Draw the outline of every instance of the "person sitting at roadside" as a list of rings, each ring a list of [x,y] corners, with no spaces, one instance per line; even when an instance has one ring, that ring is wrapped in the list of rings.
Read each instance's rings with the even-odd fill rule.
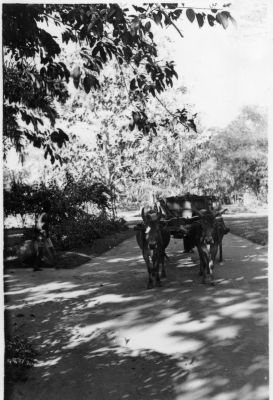
[[[51,204],[49,200],[46,200],[43,205],[43,211],[39,214],[35,229],[35,239],[34,244],[35,254],[34,271],[38,271],[42,269],[40,268],[42,261],[43,257],[46,255],[50,261],[51,264],[54,264],[54,261],[56,254],[54,247],[50,238],[50,214]]]

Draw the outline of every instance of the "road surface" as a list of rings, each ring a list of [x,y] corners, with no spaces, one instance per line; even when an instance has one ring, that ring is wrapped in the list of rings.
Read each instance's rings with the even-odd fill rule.
[[[8,399],[16,400],[192,400],[266,400],[268,396],[268,326],[267,293],[267,249],[230,234],[224,237],[224,263],[215,265],[216,286],[203,285],[198,274],[198,261],[196,253],[190,256],[182,254],[182,241],[172,239],[167,252],[170,258],[167,267],[167,277],[161,288],[146,290],[147,272],[134,237],[125,241],[115,248],[76,269],[58,270],[49,269],[34,273],[28,269],[6,271],[6,309],[13,334],[26,336],[39,352],[37,365],[29,371],[29,379],[25,382],[19,382],[10,390]]]

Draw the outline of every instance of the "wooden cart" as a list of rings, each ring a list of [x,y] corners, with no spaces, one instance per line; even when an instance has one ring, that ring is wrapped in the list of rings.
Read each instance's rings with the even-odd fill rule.
[[[164,216],[163,220],[169,221],[167,223],[168,230],[174,238],[184,238],[186,235],[187,229],[195,220],[199,219],[197,215],[195,210],[218,210],[222,207],[219,199],[213,196],[201,196],[189,194],[184,195],[168,197],[164,199],[159,199],[159,203],[160,207],[163,212]]]

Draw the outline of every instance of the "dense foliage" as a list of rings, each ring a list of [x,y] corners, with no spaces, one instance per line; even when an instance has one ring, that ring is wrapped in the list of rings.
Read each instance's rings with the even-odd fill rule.
[[[98,209],[105,211],[109,206],[109,190],[103,184],[99,183],[88,184],[82,180],[75,181],[68,173],[63,187],[58,186],[56,181],[52,180],[47,186],[43,182],[39,184],[29,184],[14,180],[11,184],[9,188],[4,190],[4,212],[6,216],[19,214],[22,216],[33,213],[36,217],[42,210],[43,203],[46,198],[51,201],[51,213],[54,221],[58,221],[64,218],[75,215],[83,208],[84,204],[90,202],[97,205]]]
[[[20,153],[26,142],[31,142],[34,146],[43,148],[45,157],[49,156],[52,163],[62,160],[58,151],[69,138],[66,132],[57,127],[58,114],[56,110],[56,102],[65,103],[68,97],[67,84],[71,76],[76,87],[82,88],[87,92],[101,90],[100,73],[112,58],[120,65],[131,65],[131,72],[126,82],[133,95],[132,100],[141,98],[142,107],[136,107],[132,113],[130,125],[131,129],[137,128],[145,134],[156,130],[156,123],[147,117],[144,104],[150,96],[157,96],[173,85],[173,80],[177,75],[172,61],[162,63],[158,59],[157,45],[151,28],[153,23],[165,27],[171,25],[183,36],[175,23],[184,13],[191,22],[196,21],[200,28],[206,22],[211,26],[219,22],[225,29],[233,19],[227,10],[213,8],[196,12],[192,9],[169,3],[148,4],[142,7],[134,6],[127,8],[122,8],[117,4],[3,4],[4,86],[4,136],[5,150],[14,145]],[[79,56],[71,71],[62,56],[65,44],[77,44],[80,48]],[[187,115],[187,110],[178,108],[173,113],[174,118],[186,129],[196,129],[193,119]]]
[[[76,180],[67,172],[62,186],[61,187],[53,180],[46,184],[43,182],[39,184],[28,184],[21,181],[12,181],[10,187],[4,190],[4,212],[6,217],[10,215],[20,215],[22,219],[23,227],[26,227],[26,217],[33,216],[32,223],[33,228],[38,215],[42,210],[43,204],[45,199],[50,200],[51,204],[50,216],[51,224],[51,237],[56,248],[64,250],[75,248],[87,244],[91,245],[95,239],[103,237],[113,232],[126,229],[124,221],[113,218],[109,211],[111,204],[111,193],[107,187],[99,182],[88,183],[83,179]],[[34,239],[34,230],[29,228],[25,230],[25,239]]]
[[[9,389],[7,386],[14,381],[26,381],[26,371],[30,368],[35,364],[37,353],[33,348],[29,342],[29,341],[24,338],[17,336],[12,337],[7,337],[5,341],[5,394],[6,396]]]

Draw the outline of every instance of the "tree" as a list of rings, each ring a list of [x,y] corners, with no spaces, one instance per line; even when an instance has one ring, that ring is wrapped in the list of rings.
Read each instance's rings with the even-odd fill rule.
[[[205,160],[202,164],[201,173],[198,178],[198,185],[212,189],[216,193],[223,195],[241,194],[247,190],[251,191],[256,197],[266,200],[267,194],[267,121],[266,115],[255,107],[248,106],[243,108],[238,116],[225,128],[212,133],[208,157],[209,162]]]
[[[178,4],[151,4],[141,7],[122,8],[117,4],[75,4],[71,5],[55,4],[3,4],[4,84],[4,110],[3,114],[5,146],[13,145],[20,153],[26,142],[30,142],[36,147],[44,149],[45,157],[50,156],[51,162],[62,161],[58,151],[70,138],[62,129],[55,127],[58,116],[56,109],[56,102],[65,103],[68,97],[68,93],[66,84],[71,76],[76,87],[82,88],[87,92],[99,90],[101,85],[99,76],[109,60],[114,59],[121,65],[130,65],[132,69],[127,85],[138,100],[140,96],[144,103],[150,96],[157,96],[173,85],[173,80],[177,75],[173,62],[159,63],[157,48],[151,28],[153,23],[163,26],[171,25],[183,36],[176,22],[184,12],[191,22],[196,21],[201,28],[206,19],[210,27],[219,22],[225,29],[233,19],[226,9],[213,9],[195,12],[192,8],[179,7]],[[145,134],[156,129],[155,122],[148,120],[144,107],[140,110],[132,111],[131,130],[137,128]],[[64,44],[75,43],[81,47],[79,60],[74,66],[71,72],[61,58],[62,50],[60,42]],[[183,126],[189,129],[193,128],[193,120],[189,119],[186,112],[178,109],[173,115]],[[48,30],[45,25],[57,27],[61,37],[59,41]]]
[[[174,119],[170,122],[165,123],[169,116],[169,111],[164,103],[170,104],[174,94],[179,104],[183,104],[184,92],[179,88],[174,91],[169,90],[164,93],[162,101],[151,99],[146,103],[146,116],[153,116],[157,129],[145,134],[141,130],[137,134],[128,127],[128,123],[132,106],[130,100],[132,92],[124,87],[123,83],[124,75],[128,74],[128,69],[122,67],[122,74],[117,70],[116,75],[106,76],[103,82],[99,93],[87,95],[81,92],[70,98],[60,113],[61,117],[67,120],[68,126],[74,126],[78,120],[89,125],[92,135],[96,137],[96,146],[93,152],[84,145],[79,146],[76,142],[68,147],[70,151],[64,151],[62,155],[70,161],[68,167],[71,174],[87,173],[94,179],[98,179],[111,189],[113,194],[112,200],[117,196],[119,200],[125,190],[128,197],[137,195],[132,190],[148,191],[157,191],[161,185],[174,188],[174,181],[177,188],[181,186],[182,161],[184,152],[181,148],[181,142],[185,143],[192,140],[196,133],[187,132],[187,128],[181,129],[181,124]],[[137,190],[136,185],[141,186]]]

